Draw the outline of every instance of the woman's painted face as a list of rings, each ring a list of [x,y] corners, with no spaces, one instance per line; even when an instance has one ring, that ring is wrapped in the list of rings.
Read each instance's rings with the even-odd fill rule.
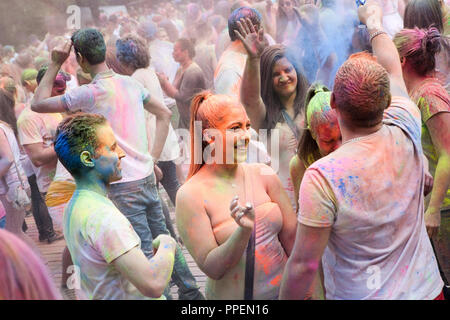
[[[51,94],[52,97],[62,95],[65,93],[66,89],[66,81],[62,75],[58,74],[54,81]]]
[[[284,57],[276,61],[272,69],[272,75],[273,87],[277,95],[281,97],[289,97],[296,92],[297,86],[297,74],[295,69],[293,65],[289,62],[287,58]]]
[[[341,145],[342,141],[340,129],[337,119],[336,119],[328,123],[318,124],[316,131],[316,136],[315,140],[318,145],[321,156],[325,156],[337,149]]]
[[[96,151],[95,164],[95,169],[98,174],[100,179],[107,183],[111,183],[122,179],[120,162],[121,164],[121,158],[125,157],[125,153],[118,145],[115,138],[113,131],[109,125],[105,125],[97,128],[97,134],[99,146]]]
[[[218,129],[222,135],[223,151],[223,163],[230,164],[230,160],[233,163],[241,163],[246,161],[247,157],[248,147],[250,140],[250,121],[244,108],[240,104],[235,106],[231,106],[216,129]],[[226,147],[232,145],[232,149]]]

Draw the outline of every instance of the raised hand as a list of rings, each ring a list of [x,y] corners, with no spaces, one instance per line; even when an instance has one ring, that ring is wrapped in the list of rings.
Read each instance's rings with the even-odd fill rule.
[[[252,230],[254,228],[255,218],[255,214],[254,209],[250,203],[247,203],[245,207],[239,206],[239,200],[238,196],[235,196],[230,203],[230,209],[231,215],[238,225],[246,229]]]
[[[250,58],[259,58],[266,47],[269,45],[267,40],[264,36],[264,31],[262,27],[258,29],[258,26],[254,26],[250,19],[248,18],[246,19],[242,19],[237,22],[239,31],[235,30],[236,35],[242,42]]]
[[[383,17],[382,9],[378,3],[374,0],[368,0],[365,5],[360,6],[358,9],[358,16],[360,21],[367,26],[368,29],[375,29],[382,30],[382,15]]]
[[[51,55],[52,61],[60,65],[62,65],[67,59],[69,57],[72,46],[72,42],[70,39],[66,39],[65,41],[59,44],[52,51]]]

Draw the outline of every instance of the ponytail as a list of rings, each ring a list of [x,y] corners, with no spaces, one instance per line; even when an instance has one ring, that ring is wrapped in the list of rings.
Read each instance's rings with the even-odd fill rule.
[[[297,148],[297,155],[306,167],[308,167],[314,162],[322,157],[317,143],[312,133],[313,129],[311,123],[313,114],[318,112],[322,113],[322,108],[329,104],[329,98],[331,93],[327,87],[317,82],[311,85],[306,94],[305,103],[305,117],[304,122],[306,126],[305,130],[303,130]]]
[[[401,58],[405,57],[417,74],[421,76],[424,76],[435,69],[436,63],[436,54],[440,52],[443,44],[441,35],[436,27],[431,27],[428,29],[421,29],[417,28],[411,29],[402,29],[394,38],[394,42]]]
[[[191,102],[190,131],[190,156],[191,154],[190,165],[187,180],[197,173],[203,165],[203,151],[205,147],[203,142],[203,138],[202,136],[201,153],[201,163],[196,163],[197,158],[196,156],[196,152],[198,148],[195,142],[195,121],[202,121],[202,132],[205,124],[203,122],[207,119],[201,119],[198,115],[200,107],[205,100],[212,96],[212,93],[208,91],[203,91],[194,96]]]

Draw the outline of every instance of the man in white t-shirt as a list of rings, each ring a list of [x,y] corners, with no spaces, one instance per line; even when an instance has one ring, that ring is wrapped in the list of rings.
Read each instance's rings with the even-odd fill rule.
[[[53,148],[53,142],[57,126],[63,118],[60,113],[50,113],[42,114],[32,111],[28,105],[20,115],[17,122],[19,138],[20,142],[31,161],[31,166],[34,174],[30,175],[28,179],[31,187],[32,210],[34,219],[39,233],[39,239],[41,242],[46,241],[49,243],[64,237],[59,231],[55,231],[53,222],[44,201],[46,193],[55,174],[57,158],[56,154]],[[66,89],[66,83],[69,78],[67,74],[60,72],[56,77],[53,83],[51,91],[51,96],[57,96],[65,93]],[[47,67],[42,67],[39,71],[36,79],[38,85],[47,71]]]
[[[143,253],[150,259],[153,255],[152,240],[160,234],[169,234],[165,222],[158,193],[153,169],[161,154],[168,134],[171,115],[170,110],[153,96],[136,80],[128,76],[120,75],[109,69],[105,63],[106,47],[102,34],[97,29],[81,29],[72,35],[72,42],[67,42],[52,52],[52,63],[37,89],[32,102],[32,109],[37,112],[58,112],[67,111],[72,112],[80,110],[89,113],[101,114],[108,120],[114,132],[119,146],[124,150],[126,157],[123,161],[122,179],[109,187],[108,196],[131,223],[134,229],[140,236]],[[54,97],[49,97],[49,86],[61,66],[70,54],[72,43],[77,57],[77,61],[84,72],[91,74],[92,82],[74,89],[62,96]],[[145,109],[156,117],[154,142],[150,153],[146,127]],[[176,263],[176,276],[188,271],[187,265]],[[200,296],[199,288],[192,288],[196,296]],[[182,255],[181,249],[177,249],[177,255]]]
[[[116,300],[143,299],[147,297],[164,299],[163,292],[172,274],[176,244],[173,238],[166,235],[159,236],[153,242],[153,249],[157,250],[153,258],[147,259],[140,247],[140,239],[130,223],[107,196],[109,184],[121,179],[121,163],[125,155],[115,138],[112,130],[105,118],[101,115],[78,113],[67,118],[59,125],[55,145],[55,150],[60,161],[75,179],[77,187],[64,212],[64,234],[75,268],[74,286],[80,285],[79,298]]]
[[[418,300],[442,299],[443,283],[425,226],[424,215],[424,167],[421,140],[421,120],[419,110],[409,98],[403,79],[399,56],[394,45],[382,28],[380,7],[371,1],[359,9],[360,20],[366,24],[372,37],[373,51],[379,63],[367,53],[360,53],[349,58],[341,67],[337,73],[330,106],[337,111],[342,137],[342,146],[332,153],[316,162],[307,169],[301,184],[299,198],[299,223],[295,245],[284,272],[280,295],[282,299],[305,299],[321,261],[323,266],[326,298],[353,300],[367,299]]]

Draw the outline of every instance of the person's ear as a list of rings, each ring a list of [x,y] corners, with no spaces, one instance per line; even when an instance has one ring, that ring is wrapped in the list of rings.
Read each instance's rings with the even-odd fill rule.
[[[82,63],[84,63],[84,58],[79,52],[75,52],[76,56],[76,59],[79,65],[80,65],[81,67]]]
[[[92,161],[92,156],[90,152],[88,151],[83,151],[80,155],[80,160],[83,165],[89,167],[93,168],[95,165],[93,159]]]
[[[330,102],[330,106],[332,109],[336,109],[336,105],[334,92],[331,93]]]
[[[405,67],[406,63],[406,57],[401,57],[400,60],[402,68]]]
[[[207,142],[209,144],[213,143],[214,141],[214,135],[212,135],[210,131],[208,130],[210,129],[205,129],[203,133],[203,140]]]

